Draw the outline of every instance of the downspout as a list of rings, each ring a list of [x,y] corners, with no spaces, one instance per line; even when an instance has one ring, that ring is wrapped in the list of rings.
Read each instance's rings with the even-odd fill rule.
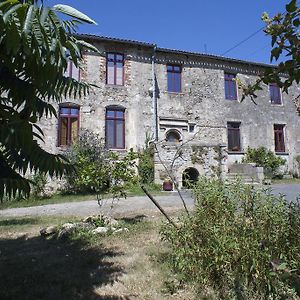
[[[154,45],[153,49],[152,62],[152,98],[153,116],[153,129],[154,137],[153,137],[155,141],[158,141],[158,116],[157,101],[156,82],[155,70],[156,54],[157,45]]]

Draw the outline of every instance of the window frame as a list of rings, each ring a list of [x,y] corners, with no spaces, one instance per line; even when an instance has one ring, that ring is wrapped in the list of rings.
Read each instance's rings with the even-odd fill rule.
[[[281,89],[276,83],[270,83],[269,86],[269,92],[271,104],[276,105],[281,105],[283,104],[282,100],[282,96]],[[278,89],[278,92],[279,98],[274,99],[272,96],[273,94],[274,96],[274,92],[271,92],[271,89],[276,89],[274,88]],[[279,103],[278,101],[279,99]]]
[[[240,152],[242,151],[241,142],[241,132],[240,128],[241,126],[241,122],[227,122],[227,144],[228,152]],[[229,136],[231,131],[233,134],[237,134],[235,133],[238,132],[238,146],[234,145],[233,144],[231,148],[229,142]],[[231,126],[235,126],[233,125],[238,125],[238,127],[229,127]]]
[[[124,54],[115,52],[107,52],[106,55],[106,85],[117,86],[124,86],[125,84],[125,58]],[[113,82],[115,83],[108,83],[108,75],[109,73],[108,64],[110,60],[108,57],[110,55],[114,55],[113,63],[114,63],[114,78]],[[117,84],[117,64],[118,62],[122,62],[122,84]],[[123,56],[122,57],[122,61],[118,61],[117,59],[117,55]]]
[[[79,134],[80,124],[80,106],[76,105],[60,105],[59,108],[59,113],[58,132],[58,144],[57,142],[58,147],[68,147],[73,144],[72,143],[72,132],[71,119],[77,119],[77,138]],[[66,144],[62,144],[61,140],[62,136],[62,118],[67,119],[67,131]],[[76,115],[72,115],[71,111],[72,109],[76,109],[78,110],[78,114]],[[69,113],[66,114],[61,112],[62,109],[69,109]]]
[[[126,122],[125,113],[125,108],[117,107],[106,107],[105,116],[105,144],[108,149],[110,149],[121,150],[126,149],[125,142],[125,120]],[[107,141],[108,133],[108,128],[107,121],[113,121],[113,132],[114,130],[113,139],[113,146],[111,147],[108,146],[108,139]],[[117,147],[117,124],[116,126],[117,121],[122,121],[123,128],[122,133],[122,147]],[[116,116],[117,112],[121,112],[123,113],[123,117],[121,118]],[[112,111],[114,112],[114,116],[113,117],[109,116],[108,115],[108,111]]]
[[[67,63],[67,68],[64,74],[66,76],[74,79],[78,81],[80,81],[81,77],[81,72],[80,68],[77,68],[72,60],[69,59]],[[75,74],[73,74],[73,69],[76,69],[78,74],[78,76],[75,76]]]
[[[285,124],[275,124],[273,125],[274,137],[274,145],[275,153],[284,153],[286,152],[285,137]]]
[[[166,65],[167,73],[167,89],[168,93],[182,93],[182,66],[177,64],[168,64]],[[175,75],[173,74],[179,74],[179,78],[180,80],[179,84],[179,88],[177,91],[175,88],[176,84],[175,86],[176,79],[175,81]],[[171,76],[172,86],[169,86],[169,76]],[[177,70],[176,72],[175,68],[179,68],[178,72]],[[171,66],[172,70],[167,69]],[[173,89],[170,88],[173,87]]]
[[[237,74],[234,73],[224,72],[224,85],[225,99],[228,100],[232,100],[234,101],[238,99],[238,93],[237,84],[236,80],[232,80],[237,78]],[[231,92],[230,84],[234,86],[234,94],[232,93]],[[229,89],[226,88],[228,87]],[[233,77],[230,77],[231,76]]]

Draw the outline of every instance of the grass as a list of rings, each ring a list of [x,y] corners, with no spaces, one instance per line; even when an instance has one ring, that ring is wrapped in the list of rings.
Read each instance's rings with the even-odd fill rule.
[[[9,208],[28,207],[52,204],[71,202],[75,202],[95,200],[97,195],[90,194],[86,195],[72,194],[63,194],[57,193],[49,198],[39,199],[33,199],[33,198],[17,200],[7,201],[0,203],[0,210]],[[132,185],[134,184],[128,186],[127,191],[127,196],[140,196],[145,195],[139,185]],[[165,194],[167,193],[161,191],[158,185],[151,184],[151,185],[146,186],[153,195],[158,195]],[[105,198],[109,198],[112,196],[108,194],[103,196]]]
[[[0,210],[9,208],[28,207],[37,206],[49,204],[53,204],[71,202],[76,202],[93,200],[97,199],[95,195],[70,195],[60,194],[58,193],[48,198],[40,199],[33,199],[33,198],[17,200],[5,201],[2,203],[0,203]]]
[[[166,244],[161,241],[158,233],[161,219],[145,220],[145,216],[136,216],[132,218],[124,218],[119,222],[130,231],[101,237],[80,232],[68,240],[45,239],[39,236],[38,232],[40,228],[46,225],[56,225],[67,221],[66,217],[31,218],[20,218],[0,219],[0,299],[105,299],[109,300],[142,299],[196,299],[191,288],[180,286],[165,264],[164,257],[168,250]]]
[[[79,217],[69,217],[71,216],[66,217],[58,216],[60,217],[54,216],[40,216],[32,217],[26,216],[28,217],[6,218],[0,218],[0,237],[6,235],[15,236],[19,236],[21,232],[21,234],[31,234],[32,232],[36,233],[39,232],[39,228],[45,227],[53,225],[60,225],[69,221],[75,221],[79,220]]]
[[[300,178],[283,178],[281,179],[272,179],[272,184],[300,184]]]

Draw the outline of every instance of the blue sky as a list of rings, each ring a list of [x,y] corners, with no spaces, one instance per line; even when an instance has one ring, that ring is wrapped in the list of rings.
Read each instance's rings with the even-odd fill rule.
[[[78,32],[89,33],[156,43],[160,47],[199,52],[206,52],[212,54],[220,55],[264,26],[260,18],[264,10],[272,16],[278,12],[283,12],[289,0],[217,0],[213,1],[195,0],[153,0],[149,1],[139,0],[115,0],[111,1],[91,0],[49,0],[45,3],[49,5],[61,3],[70,5],[87,14],[97,22],[99,26],[81,26]],[[270,39],[261,31],[241,45],[224,56],[260,62],[270,63]]]

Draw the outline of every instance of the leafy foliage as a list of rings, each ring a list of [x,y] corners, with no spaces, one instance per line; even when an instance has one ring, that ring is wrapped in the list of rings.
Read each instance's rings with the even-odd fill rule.
[[[45,174],[41,173],[36,173],[31,177],[30,182],[31,180],[31,192],[30,194],[31,198],[32,198],[36,200],[42,199],[47,197],[45,187],[47,183],[47,178]]]
[[[275,155],[272,151],[262,146],[258,148],[257,149],[248,147],[248,148],[242,161],[244,162],[251,163],[256,163],[257,166],[264,167],[264,173],[267,175],[275,176],[277,171],[279,167],[285,164],[286,162],[284,159],[279,156]]]
[[[131,149],[125,156],[121,158],[114,152],[107,150],[103,140],[96,134],[90,131],[86,130],[81,132],[77,141],[68,151],[67,156],[71,162],[71,163],[75,165],[75,171],[66,176],[67,182],[67,191],[71,191],[75,193],[95,193],[99,195],[106,193],[111,193],[115,199],[116,198],[126,196],[125,191],[124,184],[132,181],[135,176],[135,160],[137,156]]]
[[[242,100],[247,96],[251,96],[252,99],[258,97],[255,93],[256,91],[261,89],[261,83],[269,84],[270,83],[277,83],[278,86],[282,88],[284,92],[288,92],[288,90],[294,83],[299,84],[300,80],[300,37],[299,33],[300,19],[300,8],[296,0],[291,0],[286,6],[286,11],[283,13],[279,13],[271,18],[265,12],[261,19],[266,23],[266,27],[264,31],[271,39],[271,45],[272,47],[270,60],[271,62],[279,60],[281,58],[285,58],[285,60],[279,63],[277,68],[267,68],[254,85],[250,85],[246,87],[243,87],[244,93]]]
[[[194,190],[196,208],[190,218],[183,216],[180,220],[178,229],[168,224],[164,225],[161,231],[162,237],[170,243],[172,249],[170,262],[175,271],[185,280],[195,283],[200,292],[210,286],[214,291],[216,299],[294,299],[296,286],[300,279],[300,246],[299,242],[300,234],[300,203],[294,203],[289,204],[281,197],[275,197],[268,191],[255,189],[249,185],[242,184],[238,181],[228,186],[218,180],[209,180],[202,177]]]
[[[71,7],[63,5],[57,5],[51,8],[45,7],[43,2],[31,0],[25,1],[11,0],[5,1],[1,0],[0,5],[0,138],[0,200],[5,196],[14,197],[17,193],[28,196],[30,191],[29,181],[24,177],[27,171],[36,172],[57,176],[61,176],[72,168],[64,156],[49,153],[41,148],[40,143],[43,143],[43,133],[37,122],[44,116],[56,116],[56,112],[52,104],[68,97],[80,97],[88,93],[90,86],[86,83],[77,81],[64,75],[69,59],[79,68],[81,57],[81,50],[85,47],[98,51],[93,46],[76,39],[73,35],[78,24],[85,23],[95,23],[91,19]],[[63,13],[72,19],[59,20],[57,13]]]
[[[139,153],[139,158],[138,171],[140,178],[141,183],[146,184],[153,183],[154,181],[154,148],[153,144],[148,144],[151,139],[149,135],[146,135],[145,146],[142,152]]]

